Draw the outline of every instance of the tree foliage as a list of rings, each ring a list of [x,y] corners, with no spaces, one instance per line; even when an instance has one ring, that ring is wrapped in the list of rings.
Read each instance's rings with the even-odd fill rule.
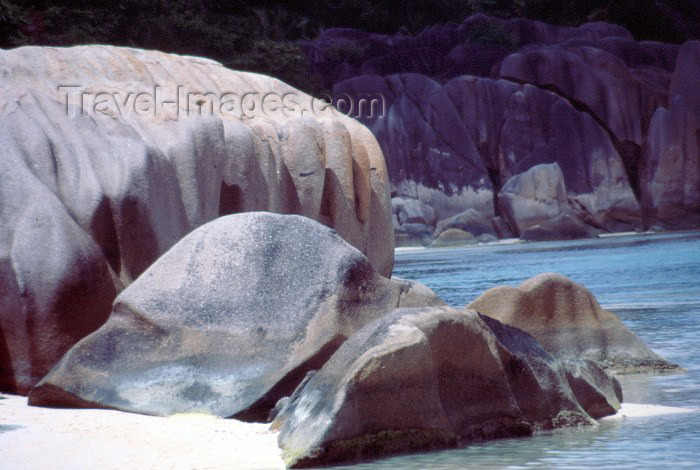
[[[350,27],[373,32],[392,33],[400,31],[414,33],[433,25],[461,19],[478,12],[506,18],[525,17],[562,25],[576,25],[593,20],[604,20],[625,25],[639,39],[648,39],[679,43],[698,36],[700,27],[700,2],[695,0],[426,0],[419,2],[400,0],[306,0],[248,0],[73,0],[69,2],[46,0],[0,0],[0,47],[7,48],[31,44],[40,45],[111,44],[206,56],[232,67],[274,75],[310,92],[319,91],[316,83],[308,74],[304,55],[294,41],[313,37],[325,27]],[[476,39],[508,41],[508,37],[497,37],[497,31],[487,31]]]

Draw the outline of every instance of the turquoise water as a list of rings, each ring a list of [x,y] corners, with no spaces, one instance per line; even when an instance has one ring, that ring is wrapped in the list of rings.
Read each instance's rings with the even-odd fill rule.
[[[398,252],[396,258],[395,276],[421,281],[432,288],[450,305],[462,307],[489,288],[502,284],[513,285],[542,272],[559,272],[585,285],[597,296],[603,307],[613,311],[654,350],[687,369],[687,373],[657,376],[621,376],[626,402],[700,409],[700,237],[700,232],[678,234],[625,236],[583,241],[481,246],[458,249],[441,249]],[[527,438],[501,440],[474,444],[461,449],[400,456],[339,468],[366,469],[437,469],[444,470],[498,468],[522,469],[539,468],[585,469],[590,468],[700,468],[700,412],[602,420],[596,428],[559,430]]]

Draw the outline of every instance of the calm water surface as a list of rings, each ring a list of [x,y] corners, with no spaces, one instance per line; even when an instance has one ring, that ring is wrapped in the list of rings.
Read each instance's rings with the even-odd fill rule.
[[[450,305],[462,307],[489,288],[503,284],[514,285],[541,272],[559,272],[590,288],[603,306],[614,312],[655,351],[686,368],[688,373],[662,376],[621,376],[626,402],[700,409],[700,232],[678,234],[625,236],[582,241],[483,246],[458,249],[438,249],[398,252],[396,258],[395,276],[421,281],[432,288]],[[597,428],[559,430],[528,438],[510,439],[474,444],[462,449],[401,456],[341,468],[353,469],[437,469],[444,470],[498,468],[522,469],[537,468],[585,469],[590,468],[700,468],[700,411],[652,416],[603,419]]]

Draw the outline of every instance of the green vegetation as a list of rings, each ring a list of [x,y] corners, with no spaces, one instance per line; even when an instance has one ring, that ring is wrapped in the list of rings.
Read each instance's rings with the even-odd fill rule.
[[[304,54],[294,41],[313,38],[325,27],[350,27],[368,31],[387,33],[403,32],[416,33],[426,27],[451,21],[460,21],[471,14],[479,12],[501,17],[526,17],[563,25],[576,25],[593,20],[603,20],[624,25],[638,38],[678,43],[697,36],[700,22],[700,7],[697,2],[674,0],[428,0],[418,2],[399,0],[339,0],[332,2],[317,0],[298,1],[242,0],[73,0],[69,2],[46,0],[0,0],[0,47],[9,48],[24,45],[69,45],[102,43],[151,49],[210,57],[231,67],[271,74],[307,91],[320,91],[317,82],[309,76]],[[476,35],[475,40],[508,44],[512,39],[495,30],[486,30]],[[358,50],[335,51],[353,57]]]

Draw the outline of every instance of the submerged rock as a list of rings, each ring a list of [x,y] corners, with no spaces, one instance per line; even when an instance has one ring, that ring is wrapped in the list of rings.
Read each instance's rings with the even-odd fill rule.
[[[558,358],[583,358],[596,361],[617,372],[637,372],[679,370],[678,366],[670,363],[652,351],[612,313],[601,308],[593,294],[585,287],[559,274],[546,273],[527,280],[518,287],[501,286],[490,289],[466,307],[528,332],[538,341],[547,352]]]
[[[108,323],[74,346],[28,396],[31,405],[103,407],[162,416],[180,412],[203,412],[225,417],[264,421],[279,398],[290,394],[310,369],[318,369],[345,339],[365,324],[400,306],[445,305],[429,288],[407,281],[386,279],[377,274],[366,257],[338,236],[333,230],[304,217],[252,212],[222,217],[199,228],[181,240],[117,297]]]
[[[280,429],[279,440],[287,466],[304,467],[380,456],[392,453],[450,447],[472,440],[529,435],[535,430],[593,423],[591,416],[613,415],[620,405],[619,384],[592,362],[580,362],[566,367],[544,351],[530,335],[470,310],[462,312],[446,308],[401,309],[372,322],[353,335],[303,386],[296,390],[274,422],[272,427]]]

